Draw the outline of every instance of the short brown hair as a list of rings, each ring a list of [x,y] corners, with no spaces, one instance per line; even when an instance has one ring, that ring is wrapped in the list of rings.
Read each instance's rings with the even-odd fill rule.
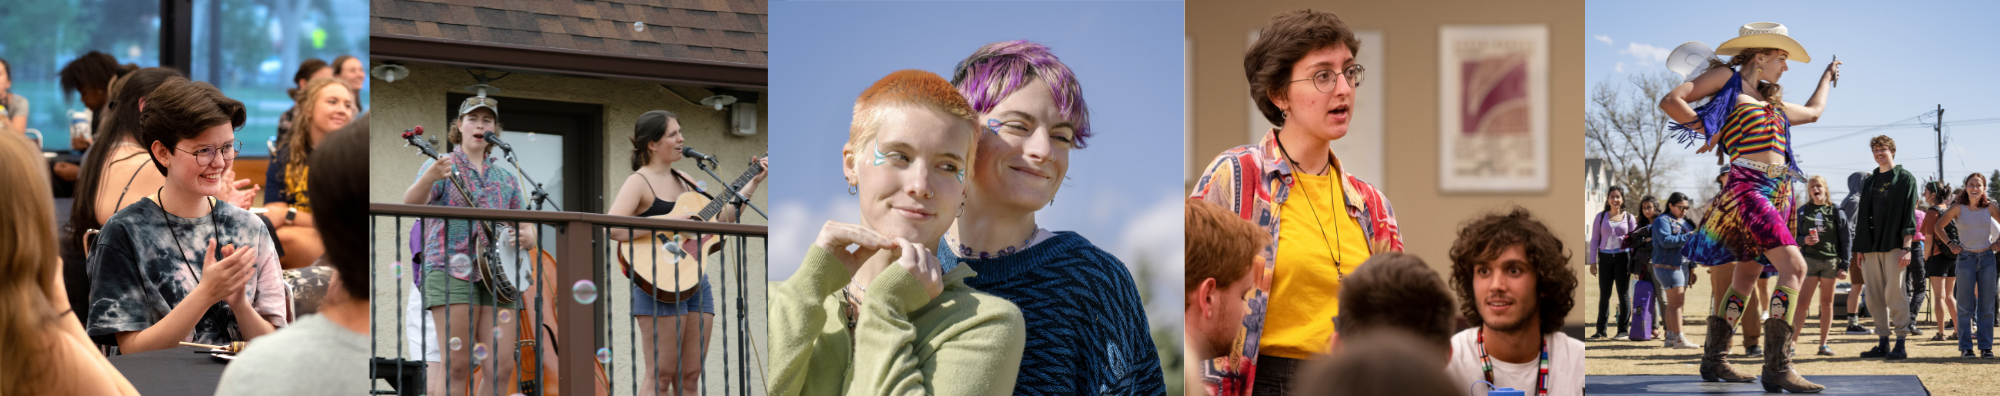
[[[1339,45],[1345,45],[1352,55],[1358,53],[1360,43],[1351,30],[1333,13],[1309,9],[1298,9],[1279,13],[1273,16],[1244,56],[1244,68],[1253,100],[1266,119],[1274,125],[1283,126],[1285,122],[1283,111],[1270,100],[1271,94],[1283,95],[1287,93],[1294,64],[1310,52]]]
[[[1342,280],[1338,294],[1339,314],[1335,328],[1344,337],[1374,333],[1384,330],[1406,331],[1432,346],[1448,351],[1453,332],[1452,317],[1455,309],[1452,298],[1441,277],[1417,256],[1398,252],[1375,254]]]
[[[1509,247],[1521,246],[1527,262],[1532,265],[1536,276],[1537,307],[1542,335],[1552,333],[1560,329],[1567,314],[1576,305],[1572,295],[1578,283],[1575,273],[1569,267],[1570,256],[1559,239],[1526,209],[1517,206],[1504,214],[1487,214],[1474,219],[1462,226],[1449,252],[1452,262],[1452,285],[1460,300],[1461,312],[1474,327],[1485,324],[1478,310],[1478,301],[1473,288],[1474,268],[1495,258]]]
[[[241,127],[245,120],[245,109],[243,104],[222,94],[217,88],[205,82],[198,82],[175,76],[167,79],[147,97],[144,107],[140,113],[140,128],[139,141],[143,147],[157,141],[171,149],[177,149],[178,141],[198,136],[206,129],[226,123],[233,129]],[[164,175],[169,173],[163,159],[154,157],[154,166]],[[153,150],[148,149],[149,156]]]
[[[307,163],[312,170],[306,177],[305,194],[314,205],[317,220],[315,226],[322,237],[326,249],[322,261],[336,269],[346,291],[356,300],[369,300],[369,262],[364,247],[369,245],[367,225],[370,220],[365,208],[368,185],[368,164],[369,116],[364,114],[354,121],[324,137],[322,145]]]
[[[1188,236],[1185,245],[1185,293],[1191,293],[1206,279],[1217,279],[1217,287],[1227,287],[1250,271],[1257,256],[1269,243],[1270,237],[1268,233],[1247,220],[1215,204],[1200,199],[1186,198],[1184,204],[1184,234]]]
[[[1888,149],[1892,154],[1896,152],[1896,146],[1893,139],[1885,135],[1878,135],[1870,140],[1869,144],[1871,149],[1879,147]]]

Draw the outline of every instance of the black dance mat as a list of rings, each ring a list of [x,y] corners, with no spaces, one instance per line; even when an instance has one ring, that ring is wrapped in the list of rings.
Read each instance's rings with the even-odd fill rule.
[[[1586,377],[1585,393],[1593,395],[1615,395],[1728,394],[1761,395],[1766,393],[1759,382],[1740,383],[1703,382],[1699,376],[1678,375],[1592,375]],[[1930,394],[1916,375],[1806,375],[1806,380],[1828,387],[1821,395],[1925,396]]]

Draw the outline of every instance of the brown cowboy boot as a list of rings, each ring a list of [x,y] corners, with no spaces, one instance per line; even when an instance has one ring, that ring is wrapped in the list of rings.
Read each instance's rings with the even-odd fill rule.
[[[1778,393],[1788,391],[1794,393],[1815,393],[1823,391],[1825,387],[1808,381],[1798,374],[1792,365],[1791,357],[1782,352],[1791,345],[1790,338],[1782,335],[1790,334],[1791,324],[1780,318],[1768,318],[1763,322],[1764,334],[1777,336],[1766,337],[1765,342],[1766,353],[1761,382],[1767,393]]]
[[[1699,372],[1704,381],[1713,382],[1721,381],[1732,382],[1750,382],[1757,377],[1736,371],[1727,361],[1726,356],[1730,348],[1734,328],[1721,317],[1710,315],[1707,319],[1708,325]]]

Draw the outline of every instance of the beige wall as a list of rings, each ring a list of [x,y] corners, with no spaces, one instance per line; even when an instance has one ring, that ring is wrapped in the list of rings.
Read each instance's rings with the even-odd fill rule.
[[[1583,94],[1584,18],[1582,1],[1492,1],[1412,0],[1389,2],[1326,2],[1292,1],[1251,2],[1198,0],[1187,2],[1188,23],[1191,126],[1187,172],[1197,174],[1218,152],[1245,143],[1251,113],[1242,62],[1250,31],[1260,29],[1276,12],[1311,7],[1335,13],[1353,29],[1382,31],[1387,70],[1369,77],[1383,76],[1385,126],[1385,194],[1395,207],[1406,248],[1448,276],[1448,250],[1460,223],[1473,216],[1517,204],[1534,212],[1563,238],[1582,282],[1595,282],[1583,270],[1583,233],[1573,215],[1581,202],[1583,155]],[[1439,188],[1438,28],[1447,24],[1545,24],[1549,26],[1549,191],[1511,194],[1445,194]],[[1569,314],[1568,326],[1580,326],[1584,320],[1583,286],[1574,291],[1578,304]]]
[[[603,152],[585,161],[604,167],[604,190],[597,192],[606,207],[631,172],[629,140],[636,120],[645,111],[665,109],[678,114],[688,145],[720,159],[716,173],[729,181],[746,170],[749,157],[767,152],[768,112],[760,109],[757,135],[745,137],[728,134],[728,112],[689,103],[651,82],[517,73],[491,84],[504,90],[494,96],[603,105]],[[372,80],[370,201],[399,203],[425,157],[406,145],[398,134],[414,125],[425,125],[427,135],[441,140],[449,120],[441,112],[448,92],[467,93],[463,87],[476,83],[462,68],[431,64],[405,62],[411,75],[394,83]],[[378,224],[376,231],[376,280],[377,347],[392,348],[380,354],[393,355],[398,325],[396,315],[404,308],[394,288],[380,286],[397,284],[389,268],[396,247],[392,226]],[[758,346],[766,345],[763,310],[766,280],[762,241],[750,240],[750,266],[746,274],[753,340]],[[629,368],[623,345],[630,340],[629,283],[620,276],[612,276],[614,285],[600,285],[604,300],[613,301],[613,336],[618,353],[613,364]],[[721,385],[723,321],[735,315],[717,315],[707,367],[708,385]],[[675,167],[706,181],[711,188],[722,185],[701,172],[691,161],[676,162]],[[709,94],[704,88],[675,87],[695,101]],[[722,287],[721,268],[712,264],[707,271],[714,286]],[[761,186],[753,201],[760,207],[766,206],[770,188]],[[762,394],[764,381],[753,367],[752,394]],[[745,224],[767,224],[768,220],[754,214],[743,216]],[[618,389],[630,389],[627,371],[620,368]],[[730,366],[744,365],[735,360],[736,347],[731,343]],[[719,386],[704,392],[718,395],[724,391]],[[719,310],[725,296],[715,294]],[[730,292],[730,310],[738,305]],[[503,100],[501,122],[507,119]],[[564,349],[586,353],[591,349]],[[394,220],[378,218],[384,224]],[[731,386],[731,393],[742,393]]]

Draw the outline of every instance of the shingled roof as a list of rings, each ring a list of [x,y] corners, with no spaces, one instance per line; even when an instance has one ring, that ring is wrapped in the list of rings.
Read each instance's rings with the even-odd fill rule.
[[[764,0],[371,0],[371,36],[409,36],[451,40],[532,46],[665,59],[684,59],[764,65],[768,63],[768,3]],[[644,22],[644,31],[634,31],[633,22]]]

